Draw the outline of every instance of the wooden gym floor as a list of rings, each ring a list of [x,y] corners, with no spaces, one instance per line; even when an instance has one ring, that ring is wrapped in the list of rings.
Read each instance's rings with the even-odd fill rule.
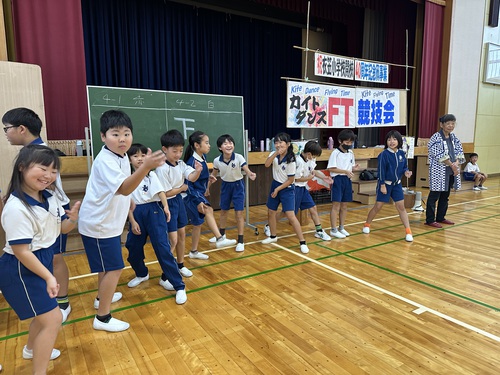
[[[352,235],[346,239],[324,242],[315,238],[312,222],[303,227],[311,252],[305,256],[298,251],[298,241],[287,222],[279,222],[279,239],[276,244],[261,245],[267,214],[265,206],[251,207],[250,222],[259,228],[258,236],[250,226],[245,231],[246,250],[236,254],[234,247],[218,250],[207,241],[212,235],[204,231],[199,247],[211,256],[207,261],[185,259],[185,265],[195,273],[193,277],[185,279],[189,301],[181,307],[175,304],[174,293],[165,291],[158,283],[161,272],[149,244],[147,252],[151,279],[131,290],[126,283],[135,276],[129,266],[124,270],[118,288],[125,297],[113,305],[113,315],[131,323],[130,330],[119,333],[96,332],[92,327],[97,277],[89,273],[84,252],[70,252],[65,257],[70,269],[70,299],[73,310],[68,320],[62,327],[55,346],[62,351],[61,357],[50,363],[49,374],[385,374],[497,374],[500,367],[500,234],[500,178],[489,179],[489,190],[478,192],[466,190],[451,194],[447,218],[457,223],[439,230],[424,226],[424,213],[409,213],[415,242],[404,242],[404,229],[393,206],[386,205],[372,224],[370,235],[361,234],[362,225],[371,206],[350,203],[346,228]],[[28,322],[21,322],[0,296],[0,361],[6,374],[26,374],[31,372],[31,362],[22,359],[22,349],[27,339]],[[329,205],[319,205],[318,209],[324,228],[329,229]],[[237,238],[233,220],[228,231],[228,238]]]

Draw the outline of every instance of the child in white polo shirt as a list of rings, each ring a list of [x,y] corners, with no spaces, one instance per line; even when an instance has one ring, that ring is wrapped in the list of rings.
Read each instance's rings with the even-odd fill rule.
[[[245,201],[245,187],[241,170],[243,169],[251,180],[255,180],[256,174],[250,170],[244,157],[240,154],[234,152],[235,142],[232,136],[228,134],[224,134],[217,139],[217,146],[221,153],[220,157],[214,158],[212,175],[215,179],[219,172],[222,181],[220,197],[220,220],[219,231],[223,236],[226,230],[227,216],[232,201],[234,207],[237,225],[238,235],[236,250],[238,252],[244,251],[244,242],[243,238],[245,225],[243,213]],[[213,243],[217,240],[214,237],[209,240]]]
[[[184,180],[195,181],[199,178],[203,166],[198,162],[194,163],[194,168],[185,164],[181,159],[183,154],[185,140],[181,133],[176,129],[172,129],[163,134],[161,137],[162,150],[166,157],[166,163],[155,170],[164,187],[171,217],[167,224],[171,249],[175,249],[176,253],[178,269],[182,276],[190,277],[194,274],[184,265],[185,247],[185,228],[188,223],[187,214],[181,193],[186,191],[188,187]],[[162,275],[162,280],[167,280],[166,275]]]
[[[110,313],[111,303],[119,300],[123,295],[119,292],[115,292],[118,281],[124,265],[122,253],[121,236],[132,202],[129,196],[141,182],[150,171],[164,163],[165,157],[162,151],[152,153],[149,149],[142,165],[131,175],[129,159],[126,153],[132,144],[132,123],[128,115],[118,110],[109,110],[102,115],[100,121],[101,139],[105,144],[94,161],[86,189],[86,193],[82,203],[80,214],[79,229],[91,270],[98,273],[98,296],[94,302],[94,306],[98,311],[93,323],[94,329],[115,332],[129,329],[129,323],[113,318]]]
[[[356,164],[354,154],[351,149],[356,136],[352,130],[344,129],[338,134],[339,147],[332,151],[329,159],[327,167],[333,180],[331,191],[332,208],[330,214],[331,228],[330,235],[339,238],[345,238],[350,235],[344,228],[347,211],[347,203],[352,201],[353,197],[352,192],[352,184],[353,170],[358,170],[358,164]],[[337,216],[339,216],[339,226],[337,229]]]
[[[128,261],[135,272],[136,277],[129,281],[128,286],[135,287],[149,279],[149,270],[145,263],[144,246],[149,235],[152,246],[162,270],[162,277],[158,283],[165,289],[171,291],[176,290],[176,304],[182,304],[187,301],[187,297],[184,284],[175,259],[172,254],[168,236],[167,223],[170,219],[170,213],[163,185],[155,173],[151,170],[144,178],[141,184],[132,192],[131,196],[135,204],[135,209],[129,212],[130,227],[125,246],[129,251]],[[134,172],[141,166],[147,153],[147,147],[141,144],[133,144],[127,152]]]
[[[219,232],[212,208],[206,196],[208,192],[208,183],[211,176],[207,164],[205,155],[209,153],[210,149],[209,137],[201,131],[196,131],[189,136],[189,145],[184,156],[184,162],[193,168],[198,162],[203,167],[199,177],[196,181],[186,180],[188,188],[183,199],[186,209],[188,217],[193,225],[192,236],[192,248],[188,256],[193,259],[201,259],[205,260],[210,257],[206,254],[202,253],[197,250],[201,233],[201,225],[206,221],[209,228],[216,237],[216,247],[218,248],[235,245],[237,240],[228,239]]]
[[[278,133],[274,138],[276,151],[272,152],[265,161],[265,166],[268,167],[272,166],[273,180],[271,184],[270,193],[266,205],[268,208],[268,221],[270,229],[270,236],[262,241],[263,245],[277,242],[277,210],[279,205],[282,204],[282,209],[288,219],[299,239],[300,251],[305,254],[309,252],[309,249],[304,238],[300,224],[295,215],[295,190],[294,183],[296,171],[296,161],[290,136],[286,133]]]
[[[30,324],[28,339],[21,356],[26,359],[33,359],[33,373],[46,373],[49,360],[59,357],[61,351],[53,349],[62,321],[62,316],[56,298],[60,286],[53,274],[53,254],[52,245],[61,232],[67,233],[74,228],[78,220],[78,212],[81,202],[76,202],[71,210],[65,211],[54,186],[60,162],[55,152],[46,146],[38,145],[27,145],[20,151],[14,165],[11,181],[5,198],[6,202],[1,217],[2,225],[6,233],[6,243],[3,254],[0,258],[0,288],[6,300],[21,320],[33,318]]]

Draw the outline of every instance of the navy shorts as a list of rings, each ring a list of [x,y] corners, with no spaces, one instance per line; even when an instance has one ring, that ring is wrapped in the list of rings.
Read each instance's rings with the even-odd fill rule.
[[[387,185],[386,183],[387,194],[382,194],[380,191],[380,184],[377,188],[377,192],[376,201],[379,202],[388,203],[390,202],[390,198],[392,198],[394,202],[396,202],[404,200],[404,194],[403,190],[402,185],[400,182],[399,184],[393,185]]]
[[[62,254],[66,252],[66,246],[68,234],[63,234],[61,233],[57,238],[56,242],[52,245],[50,247],[52,250],[54,255],[58,254]]]
[[[197,207],[199,203],[199,197],[196,201],[191,195],[187,195],[183,200],[188,217],[192,225],[197,226],[202,225],[205,221],[204,219],[205,215],[199,212]],[[206,205],[211,206],[207,199],[202,200]]]
[[[124,269],[124,264],[122,252],[121,236],[103,239],[99,239],[82,235],[81,235],[83,243],[88,260],[91,272],[103,272]]]
[[[243,181],[243,179],[237,181],[231,182],[222,181],[220,199],[220,208],[226,211],[230,209],[231,201],[233,204],[235,211],[244,211],[245,187]]]
[[[183,228],[188,224],[188,220],[185,206],[182,198],[180,193],[173,198],[167,200],[171,216],[170,220],[167,224],[168,229],[168,233],[177,231]]]
[[[279,204],[281,203],[283,212],[290,211],[295,211],[295,187],[293,184],[284,189],[280,190],[276,198],[272,198],[271,194],[277,187],[282,184],[274,180],[273,180],[271,186],[270,193],[266,205],[271,210],[277,211]]]
[[[472,173],[468,172],[463,172],[464,180],[469,181],[474,181],[475,177],[476,176]]]
[[[47,292],[47,285],[44,279],[43,279],[28,269],[13,255],[5,253],[0,257],[0,288],[6,300],[22,321],[51,311],[58,306],[56,298],[51,298]],[[52,273],[53,271],[53,249],[50,247],[32,252],[44,266]]]
[[[352,181],[345,175],[338,175],[334,177],[334,182],[331,188],[331,202],[352,202],[353,198],[352,189]]]
[[[311,208],[315,206],[315,203],[312,198],[309,192],[305,186],[295,186],[295,214],[297,214],[299,209],[302,210],[306,210]]]

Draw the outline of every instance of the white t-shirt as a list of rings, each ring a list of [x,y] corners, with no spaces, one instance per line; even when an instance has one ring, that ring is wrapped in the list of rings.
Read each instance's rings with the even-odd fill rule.
[[[470,162],[469,161],[464,169],[464,172],[470,172],[468,173],[476,172],[474,173],[480,172],[479,166],[477,164],[473,164]]]
[[[195,169],[188,165],[183,161],[179,160],[175,166],[167,161],[162,165],[155,170],[156,173],[160,181],[163,185],[165,193],[173,189],[177,189],[184,185],[185,181],[191,173],[195,171]],[[166,199],[171,199],[176,196],[171,196]]]
[[[296,157],[296,164],[295,185],[303,187],[307,186],[308,182],[306,181],[297,181],[297,179],[309,177],[313,172],[316,167],[316,159],[306,160],[300,155]]]
[[[272,164],[273,179],[281,184],[287,181],[290,176],[295,176],[296,170],[296,162],[287,163],[288,158],[285,156],[280,162],[277,157],[274,158]],[[270,157],[274,152],[274,151],[269,154]]]
[[[122,157],[112,152],[104,146],[94,161],[86,188],[86,192],[79,213],[79,223],[78,225],[79,233],[89,237],[104,239],[118,236],[122,234],[130,206],[131,198],[117,193],[118,190],[126,178],[130,176],[131,170],[128,156],[126,154]]]
[[[330,156],[328,163],[327,168],[337,168],[348,171],[352,172],[352,168],[353,168],[355,164],[355,159],[354,154],[351,149],[344,153],[338,149],[333,150]],[[344,173],[338,173],[330,172],[330,176],[345,175]]]
[[[225,163],[223,154],[219,157],[215,158],[213,162],[213,168],[219,171],[221,179],[226,182],[234,182],[243,179],[243,175],[241,171],[242,167],[247,164],[243,156],[237,153],[233,153],[229,162]]]
[[[55,242],[61,231],[61,220],[65,214],[62,204],[51,191],[45,189],[42,193],[46,200],[47,205],[44,207],[41,203],[30,197],[26,197],[33,211],[32,213],[19,198],[11,194],[4,207],[1,218],[1,222],[6,234],[6,244],[3,250],[7,253],[14,255],[11,245],[20,244],[30,244],[30,249],[32,252],[37,250],[49,248]]]
[[[143,181],[139,184],[137,188],[131,193],[131,197],[134,202],[138,205],[153,202],[162,201],[157,193],[164,192],[164,188],[155,172],[150,171],[149,175],[144,177]]]

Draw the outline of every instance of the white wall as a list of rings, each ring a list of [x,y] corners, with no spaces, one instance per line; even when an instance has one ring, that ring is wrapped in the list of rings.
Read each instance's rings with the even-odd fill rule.
[[[474,142],[474,131],[476,124],[477,101],[482,59],[482,49],[485,9],[490,0],[453,0],[453,6],[450,42],[450,50],[448,74],[448,100],[447,104],[448,112],[456,115],[457,121],[456,134],[463,143]]]

